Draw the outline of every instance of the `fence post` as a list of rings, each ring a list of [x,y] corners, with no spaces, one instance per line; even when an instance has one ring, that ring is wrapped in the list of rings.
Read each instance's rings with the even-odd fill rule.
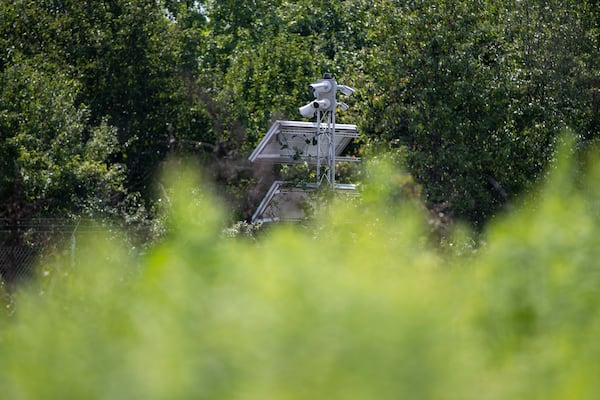
[[[74,269],[75,263],[76,242],[76,235],[81,219],[79,219],[72,233],[71,238],[71,264],[70,262],[71,269]]]

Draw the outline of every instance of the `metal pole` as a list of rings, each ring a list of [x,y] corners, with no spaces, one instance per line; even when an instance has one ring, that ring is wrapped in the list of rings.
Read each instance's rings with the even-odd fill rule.
[[[336,107],[335,105],[331,113],[331,118],[332,122],[331,127],[331,131],[330,154],[330,167],[331,181],[330,179],[332,189],[335,189],[335,166],[336,162],[335,141],[335,111]]]
[[[335,189],[335,120],[334,111],[329,111],[327,116],[327,120],[326,131],[328,139],[327,160],[328,169],[327,170],[327,179],[331,187]]]
[[[317,109],[317,127],[316,132],[317,138],[317,164],[316,171],[317,185],[320,185],[321,179],[320,171],[321,167],[321,114],[320,110]]]
[[[328,112],[327,119],[326,129],[328,141],[327,156],[327,166],[328,164],[327,173],[327,179],[330,186],[332,181],[331,178],[331,159],[332,161],[331,154],[332,143],[331,126],[331,112]]]

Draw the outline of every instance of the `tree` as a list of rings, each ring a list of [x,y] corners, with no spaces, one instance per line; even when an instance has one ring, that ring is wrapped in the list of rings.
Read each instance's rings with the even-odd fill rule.
[[[359,124],[366,143],[391,148],[405,160],[407,169],[423,187],[423,197],[431,209],[481,225],[540,178],[551,161],[558,130],[571,126],[579,136],[582,147],[597,139],[600,118],[598,6],[592,0],[570,3],[563,0],[491,1],[487,0],[351,1],[236,1],[108,0],[102,2],[66,0],[16,1],[0,4],[0,45],[7,50],[0,55],[0,73],[25,65],[51,80],[54,75],[75,94],[71,103],[87,133],[99,128],[118,139],[106,162],[123,167],[127,178],[122,183],[128,193],[141,192],[147,204],[151,204],[153,175],[170,152],[194,154],[235,203],[245,198],[244,190],[253,183],[245,158],[274,118],[297,118],[297,108],[311,97],[304,85],[330,71],[339,81],[360,89],[350,101],[354,106],[340,117]],[[18,156],[16,146],[2,148],[4,173],[0,183],[7,191],[14,181],[11,160]]]
[[[114,128],[104,122],[94,126],[89,124],[89,110],[74,101],[81,86],[55,65],[35,58],[9,66],[1,76],[0,107],[2,115],[0,122],[0,138],[2,142],[3,160],[1,193],[4,201],[0,209],[1,217],[24,218],[45,214],[67,216],[75,212],[86,212],[92,214],[103,211],[105,207],[115,203],[114,197],[123,195],[125,171],[121,165],[110,162],[110,157],[118,150]]]
[[[158,165],[168,152],[170,139],[173,135],[180,140],[192,140],[198,137],[205,138],[211,131],[205,114],[194,95],[200,39],[206,20],[202,8],[194,1],[179,2],[142,0],[128,1],[114,0],[101,2],[65,0],[45,0],[37,2],[19,0],[10,4],[3,4],[1,30],[9,50],[1,65],[9,65],[14,62],[12,55],[16,50],[26,59],[37,56],[65,66],[72,79],[80,83],[75,103],[83,104],[88,111],[90,125],[101,125],[103,120],[115,128],[119,146],[111,157],[112,161],[126,166],[128,190],[150,194],[150,183]]]
[[[361,74],[367,85],[362,105],[373,117],[364,117],[362,127],[374,140],[394,143],[404,149],[408,167],[424,188],[425,199],[431,209],[453,215],[479,225],[493,217],[510,199],[531,187],[541,176],[551,160],[557,133],[567,125],[583,131],[581,114],[590,116],[589,90],[584,90],[589,63],[590,43],[586,36],[590,26],[578,20],[589,13],[589,5],[584,3],[546,2],[489,2],[480,0],[453,2],[441,0],[412,2],[400,5],[393,1],[380,2],[369,10],[370,26],[369,43],[363,50],[365,65]]]

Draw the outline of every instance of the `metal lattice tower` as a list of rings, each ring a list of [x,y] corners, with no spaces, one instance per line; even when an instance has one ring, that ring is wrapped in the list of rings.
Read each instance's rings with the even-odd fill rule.
[[[355,125],[343,124],[336,125],[336,111],[338,107],[344,110],[349,109],[345,103],[337,101],[337,91],[349,96],[356,90],[344,85],[338,85],[330,73],[325,73],[323,78],[308,85],[315,99],[299,109],[301,116],[311,119],[316,117],[316,122],[284,121],[276,121],[249,157],[250,161],[265,161],[282,164],[292,164],[303,162],[316,166],[316,182],[300,186],[291,182],[279,181],[274,182],[252,217],[252,223],[284,220],[293,221],[301,220],[306,217],[301,204],[307,200],[308,193],[317,190],[325,180],[332,190],[347,192],[355,192],[356,185],[335,183],[337,161],[360,161],[356,158],[341,156],[342,151],[352,139],[358,137],[358,131]]]

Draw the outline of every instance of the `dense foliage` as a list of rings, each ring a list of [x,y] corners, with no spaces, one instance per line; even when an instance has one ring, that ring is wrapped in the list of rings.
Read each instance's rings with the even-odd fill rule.
[[[3,367],[0,382],[3,397],[14,399],[63,398],[116,399],[146,398],[275,399],[398,399],[480,399],[565,398],[594,399],[598,397],[600,305],[598,262],[600,230],[599,163],[592,164],[591,172],[576,185],[573,165],[564,156],[547,185],[532,199],[537,207],[524,207],[490,227],[485,235],[487,244],[475,249],[462,231],[454,232],[445,253],[428,244],[424,212],[414,203],[394,204],[384,163],[377,166],[381,181],[369,186],[359,203],[342,203],[323,213],[322,224],[309,230],[280,226],[253,241],[223,237],[224,213],[205,186],[176,170],[168,181],[179,182],[171,193],[168,219],[171,228],[163,243],[138,256],[119,241],[92,237],[78,250],[75,270],[52,259],[40,266],[38,282],[19,292],[11,315],[0,314],[0,355]]]
[[[296,109],[311,97],[305,85],[329,71],[341,82],[359,89],[348,112],[339,114],[339,121],[360,125],[364,157],[382,149],[394,152],[419,184],[429,209],[480,225],[539,180],[551,160],[558,132],[568,126],[576,132],[581,148],[598,139],[600,119],[600,11],[596,1],[487,0],[351,1],[236,1],[108,0],[103,2],[66,0],[0,1],[0,166],[0,217],[62,216],[80,213],[119,215],[150,213],[161,195],[152,184],[161,163],[172,153],[195,154],[239,219],[248,218],[262,194],[251,190],[257,179],[245,159],[275,118],[300,119]]]

